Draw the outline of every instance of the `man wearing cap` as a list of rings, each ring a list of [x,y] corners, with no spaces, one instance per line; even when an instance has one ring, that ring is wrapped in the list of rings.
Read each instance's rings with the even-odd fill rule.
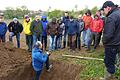
[[[113,80],[113,75],[115,72],[115,66],[116,54],[120,54],[120,10],[118,10],[118,9],[114,4],[112,1],[107,1],[103,4],[102,9],[104,12],[107,18],[104,26],[103,37],[103,43],[105,50],[105,56],[104,61],[106,68],[106,72],[104,80]]]
[[[2,12],[0,15],[0,43],[5,42],[5,35],[7,31],[7,24],[2,20],[4,20],[4,16]]]
[[[34,46],[32,50],[32,65],[35,72],[35,75],[34,80],[39,80],[40,75],[42,71],[44,63],[46,64],[46,68],[49,73],[50,71],[50,70],[52,67],[53,66],[49,64],[49,58],[50,54],[48,52],[44,53],[41,49],[42,49],[42,43],[39,41],[37,41]]]
[[[26,38],[26,43],[28,47],[28,51],[31,52],[32,50],[32,45],[33,41],[32,38],[32,34],[30,30],[31,20],[29,16],[27,15],[25,15],[23,23],[24,30],[23,30],[25,34]]]
[[[32,22],[30,28],[31,33],[32,31],[33,40],[33,44],[34,44],[38,41],[36,40],[41,41],[42,39],[42,24],[40,20],[40,16],[38,15],[36,15],[34,20]]]
[[[20,48],[20,34],[23,30],[23,25],[19,22],[17,18],[14,18],[12,22],[9,23],[8,27],[9,33],[10,31],[9,36],[9,41],[12,41],[12,39],[15,35],[16,36],[17,42],[17,47]]]
[[[59,25],[57,22],[57,19],[54,17],[53,17],[51,22],[48,23],[47,28],[47,35],[48,33],[50,43],[49,44],[49,51],[55,50],[56,44],[55,46],[56,37],[58,33],[58,29]]]
[[[82,15],[79,15],[77,21],[78,23],[76,35],[76,49],[77,47],[80,51],[81,49],[81,32],[83,31],[84,27],[84,23],[82,17]]]
[[[63,48],[66,48],[66,44],[69,46],[69,42],[67,39],[67,34],[68,36],[67,32],[68,28],[68,23],[70,19],[69,14],[68,12],[65,12],[63,17],[62,20],[63,24],[64,22],[65,28],[63,36],[64,36],[63,41]],[[68,44],[67,44],[67,43],[68,43]]]
[[[46,50],[47,46],[47,25],[48,23],[47,16],[43,15],[41,21],[43,30],[42,31],[42,38],[43,50]]]

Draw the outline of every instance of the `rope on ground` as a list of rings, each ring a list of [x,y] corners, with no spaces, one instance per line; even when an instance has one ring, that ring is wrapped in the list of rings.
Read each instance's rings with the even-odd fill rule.
[[[79,56],[67,55],[62,55],[63,57],[74,58],[82,59],[91,60],[104,61],[104,59],[95,58],[89,57],[83,57]]]

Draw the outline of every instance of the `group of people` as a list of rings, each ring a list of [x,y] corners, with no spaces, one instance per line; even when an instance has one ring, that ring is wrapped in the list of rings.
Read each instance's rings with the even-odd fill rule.
[[[68,12],[65,12],[65,15],[62,17],[58,19],[54,17],[52,18],[50,22],[47,20],[47,16],[43,15],[42,18],[40,15],[36,15],[33,21],[28,15],[25,15],[24,17],[23,24],[19,22],[20,21],[16,18],[13,19],[8,25],[8,27],[6,23],[1,21],[1,38],[2,42],[5,42],[5,35],[8,28],[9,33],[9,41],[12,41],[12,38],[16,35],[17,47],[20,48],[20,32],[21,34],[23,30],[24,32],[24,33],[26,37],[26,43],[28,47],[28,51],[30,51],[31,53],[33,45],[37,42],[35,41],[41,41],[43,45],[42,48],[43,50],[47,50],[47,37],[49,40],[49,46],[48,50],[51,51],[57,49],[67,48],[65,47],[68,46],[69,46],[71,50],[75,51],[75,48],[81,49],[81,34],[82,36],[82,47],[86,47],[88,51],[89,49],[90,51],[90,46],[93,40],[94,49],[96,49],[96,48],[100,41],[100,37],[103,29],[103,20],[102,20],[100,11],[98,11],[94,17],[94,18],[91,17],[91,13],[89,9],[85,14],[84,16],[80,15],[76,19],[72,16],[71,15],[70,17]],[[5,17],[2,15],[0,15],[1,20]],[[82,35],[81,33],[82,31]]]
[[[0,14],[0,41],[1,43],[6,41],[6,39],[5,41],[7,29],[9,32],[9,41],[12,41],[12,39],[15,35],[16,36],[17,42],[17,47],[20,48],[20,34],[21,34],[23,30],[26,37],[26,43],[28,47],[28,51],[31,52],[32,50],[32,63],[33,67],[36,72],[36,79],[34,80],[39,80],[39,77],[42,70],[43,64],[44,63],[46,63],[46,67],[48,72],[51,67],[51,66],[49,63],[49,53],[43,54],[42,55],[43,51],[41,50],[47,50],[47,39],[49,39],[49,46],[48,50],[50,51],[58,49],[66,48],[68,46],[70,50],[71,51],[75,51],[76,47],[77,48],[81,51],[81,47],[85,47],[86,51],[90,51],[91,49],[91,45],[93,45],[94,46],[92,50],[95,50],[99,44],[100,43],[102,32],[103,34],[103,43],[105,50],[105,56],[104,61],[106,68],[106,72],[105,79],[103,80],[108,80],[112,79],[113,75],[115,72],[115,63],[117,52],[118,54],[118,60],[120,61],[119,56],[120,58],[120,12],[120,8],[117,6],[111,1],[106,1],[103,5],[101,10],[97,11],[93,18],[90,10],[89,10],[83,15],[79,15],[76,19],[72,16],[70,16],[68,12],[65,12],[65,15],[62,17],[58,19],[54,17],[52,18],[50,22],[47,20],[47,16],[43,15],[42,18],[40,15],[36,15],[33,21],[28,15],[23,16],[25,17],[24,18],[23,24],[20,23],[17,18],[14,18],[12,22],[9,23],[8,28],[7,25],[3,20],[4,20],[4,15],[2,14]],[[105,16],[103,14],[104,12]],[[38,48],[41,47],[41,49]]]

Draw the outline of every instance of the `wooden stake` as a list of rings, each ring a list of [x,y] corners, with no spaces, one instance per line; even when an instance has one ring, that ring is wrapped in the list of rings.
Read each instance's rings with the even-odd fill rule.
[[[87,57],[76,56],[70,55],[62,55],[63,57],[74,58],[82,59],[91,60],[104,61],[104,59],[95,58]]]

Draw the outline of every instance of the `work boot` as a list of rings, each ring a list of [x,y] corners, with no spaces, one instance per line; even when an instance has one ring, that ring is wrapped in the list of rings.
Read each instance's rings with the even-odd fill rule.
[[[104,79],[102,80],[115,80],[114,76],[112,75],[114,74],[112,74],[107,71],[106,72],[104,76]]]
[[[47,69],[47,72],[51,72],[50,71],[53,66],[51,65],[53,64],[49,65],[49,69]]]

